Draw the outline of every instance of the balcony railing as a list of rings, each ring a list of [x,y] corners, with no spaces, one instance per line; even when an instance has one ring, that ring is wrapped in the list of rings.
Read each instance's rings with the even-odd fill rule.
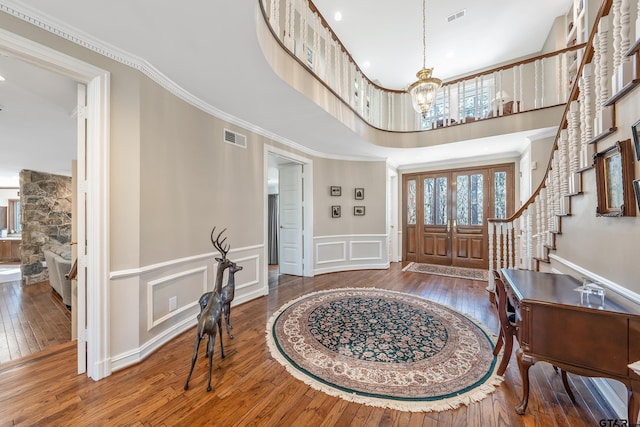
[[[528,59],[443,83],[434,106],[425,118],[413,110],[410,97],[406,91],[388,89],[380,86],[368,79],[331,29],[324,18],[310,0],[259,0],[263,16],[272,32],[283,48],[362,119],[370,125],[381,130],[401,132],[425,130],[538,109],[563,104],[567,102],[585,48],[584,44]]]

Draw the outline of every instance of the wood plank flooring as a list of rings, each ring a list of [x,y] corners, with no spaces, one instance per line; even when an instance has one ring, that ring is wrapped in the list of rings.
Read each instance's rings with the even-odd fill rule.
[[[53,292],[49,283],[45,282],[26,286],[22,286],[20,281],[0,283],[0,363],[18,359],[56,345],[71,341],[71,314],[64,306],[60,298]]]
[[[596,426],[601,419],[617,418],[587,380],[568,375],[578,403],[572,404],[563,388],[561,378],[549,364],[540,363],[531,368],[531,395],[527,414],[518,416],[513,409],[521,397],[521,382],[514,356],[505,375],[505,380],[496,391],[482,401],[453,410],[429,413],[413,413],[370,407],[348,402],[314,390],[289,375],[281,365],[270,357],[265,341],[265,325],[269,317],[284,303],[307,292],[340,287],[369,287],[386,288],[422,296],[453,307],[476,318],[493,331],[497,330],[497,317],[485,291],[486,283],[401,271],[401,265],[395,264],[388,270],[333,273],[311,278],[271,276],[270,295],[235,307],[232,311],[235,339],[225,338],[226,359],[221,360],[218,345],[214,353],[213,392],[206,393],[207,366],[202,345],[188,392],[183,390],[190,363],[195,335],[194,328],[171,341],[141,363],[115,373],[106,379],[96,382],[75,373],[75,347],[73,343],[55,347],[20,360],[0,365],[0,427],[14,425],[74,425],[197,426],[204,425],[227,426],[567,426]]]

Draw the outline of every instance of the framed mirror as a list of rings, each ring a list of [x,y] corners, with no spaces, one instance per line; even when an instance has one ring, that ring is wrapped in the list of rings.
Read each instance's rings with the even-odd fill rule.
[[[597,207],[596,212],[597,216],[635,216],[636,212],[632,187],[632,183],[634,179],[634,173],[631,140],[618,141],[611,147],[594,155],[594,164],[596,171],[597,197]]]

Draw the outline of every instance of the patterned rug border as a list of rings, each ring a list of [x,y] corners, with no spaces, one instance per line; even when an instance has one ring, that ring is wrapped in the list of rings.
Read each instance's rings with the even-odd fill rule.
[[[443,266],[432,264],[411,262],[401,270],[405,271],[426,274],[440,275],[440,276],[460,278],[472,280],[488,281],[488,271],[483,269]],[[421,271],[419,266],[425,266],[429,268],[456,269],[462,271],[467,271],[473,273],[468,275],[463,274],[447,273],[435,271]],[[473,274],[482,272],[482,278],[477,277]]]
[[[424,297],[387,289],[368,287],[361,288],[337,288],[308,293],[289,301],[281,306],[269,319],[266,326],[266,340],[271,356],[283,366],[291,375],[314,389],[325,393],[331,396],[338,397],[351,402],[377,407],[412,412],[435,412],[449,410],[480,401],[489,396],[503,381],[504,377],[497,375],[498,362],[502,352],[494,358],[493,369],[487,373],[482,384],[453,396],[436,400],[411,400],[387,399],[348,392],[313,377],[297,368],[290,359],[280,351],[279,346],[273,335],[273,329],[276,321],[285,310],[300,301],[313,296],[333,292],[346,292],[364,290],[381,291],[419,298],[444,307],[464,317],[475,324],[485,335],[490,342],[495,346],[497,338],[486,326],[471,316],[445,304],[428,300]]]

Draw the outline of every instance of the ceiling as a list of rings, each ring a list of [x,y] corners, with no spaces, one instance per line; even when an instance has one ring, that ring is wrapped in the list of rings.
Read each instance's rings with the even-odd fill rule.
[[[8,8],[35,18],[89,44],[164,75],[191,99],[247,128],[298,147],[311,154],[348,159],[388,159],[397,165],[426,164],[461,159],[498,157],[521,152],[531,138],[550,133],[549,129],[417,149],[396,149],[376,146],[363,139],[276,76],[263,57],[255,32],[256,1],[204,2],[195,10],[177,2],[157,2],[150,0],[26,0],[20,1],[0,0]],[[511,61],[540,51],[555,18],[568,10],[571,0],[482,0],[451,0],[446,2],[430,0],[427,6],[427,65],[435,67],[434,75],[445,80],[502,62]],[[0,52],[0,98],[0,186],[17,185],[17,173],[21,168],[68,175],[76,152],[75,121],[76,82],[4,55]],[[422,63],[422,3],[418,0],[405,0],[400,2],[353,0],[338,2],[334,0],[314,0],[317,6],[369,78],[391,88],[404,88],[413,81]],[[448,24],[446,17],[463,9],[465,16]],[[332,19],[338,7],[344,17],[339,23]],[[256,100],[248,105],[243,101],[249,98]]]

